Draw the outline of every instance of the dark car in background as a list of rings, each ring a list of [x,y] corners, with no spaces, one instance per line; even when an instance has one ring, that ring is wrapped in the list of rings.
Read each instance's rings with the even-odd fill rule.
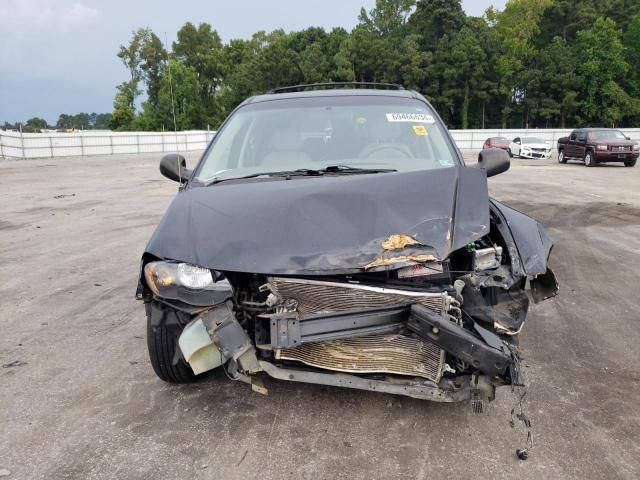
[[[510,142],[509,138],[503,137],[491,137],[486,139],[484,143],[482,148],[485,149],[496,148],[508,151]]]
[[[509,155],[497,149],[480,152],[478,164],[466,165],[441,119],[422,95],[396,86],[357,84],[288,87],[245,100],[225,121],[193,171],[187,170],[184,158],[174,153],[162,158],[161,173],[180,183],[179,191],[144,250],[136,297],[146,305],[149,357],[157,376],[168,382],[183,383],[216,368],[224,368],[228,376],[264,393],[259,373],[283,380],[370,390],[444,402],[470,400],[476,413],[493,398],[498,385],[521,385],[518,340],[530,304],[557,294],[557,282],[547,263],[553,245],[542,224],[488,196],[487,178],[509,169]]]
[[[627,167],[635,166],[640,152],[638,142],[632,140],[619,130],[615,129],[595,128],[575,129],[568,137],[563,137],[558,140],[558,163],[566,163],[568,159],[583,161],[587,167],[593,167],[600,163],[621,162]]]

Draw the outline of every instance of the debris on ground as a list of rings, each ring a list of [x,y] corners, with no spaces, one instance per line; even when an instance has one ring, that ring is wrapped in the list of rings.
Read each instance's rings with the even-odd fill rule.
[[[67,197],[74,197],[77,195],[74,193],[72,194],[65,194],[57,195],[52,198],[56,199],[59,199]]]
[[[7,368],[20,367],[28,364],[27,363],[27,362],[16,360],[15,361],[8,363],[2,365],[2,368]]]

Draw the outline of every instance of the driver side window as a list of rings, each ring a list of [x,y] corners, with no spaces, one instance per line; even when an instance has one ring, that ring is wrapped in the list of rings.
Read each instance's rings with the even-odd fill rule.
[[[581,142],[583,142],[582,143],[586,141],[586,133],[584,132],[578,132],[576,136],[576,141]]]
[[[520,137],[517,137],[512,141],[516,144],[521,144],[521,140]]]

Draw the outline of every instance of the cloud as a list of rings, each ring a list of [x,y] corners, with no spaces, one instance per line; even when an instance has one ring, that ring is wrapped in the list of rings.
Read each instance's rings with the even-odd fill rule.
[[[53,32],[64,32],[85,28],[95,22],[99,14],[98,10],[79,2],[72,3],[64,0],[53,2],[49,0],[3,0],[0,4],[0,23],[5,31],[24,32],[35,30]]]

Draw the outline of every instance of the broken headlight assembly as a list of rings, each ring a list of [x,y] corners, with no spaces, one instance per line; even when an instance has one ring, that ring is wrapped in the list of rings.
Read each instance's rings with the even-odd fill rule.
[[[155,296],[164,299],[180,301],[190,305],[201,306],[207,306],[221,303],[232,295],[232,290],[228,281],[211,270],[185,263],[159,261],[148,263],[144,268],[144,274],[147,285]]]

